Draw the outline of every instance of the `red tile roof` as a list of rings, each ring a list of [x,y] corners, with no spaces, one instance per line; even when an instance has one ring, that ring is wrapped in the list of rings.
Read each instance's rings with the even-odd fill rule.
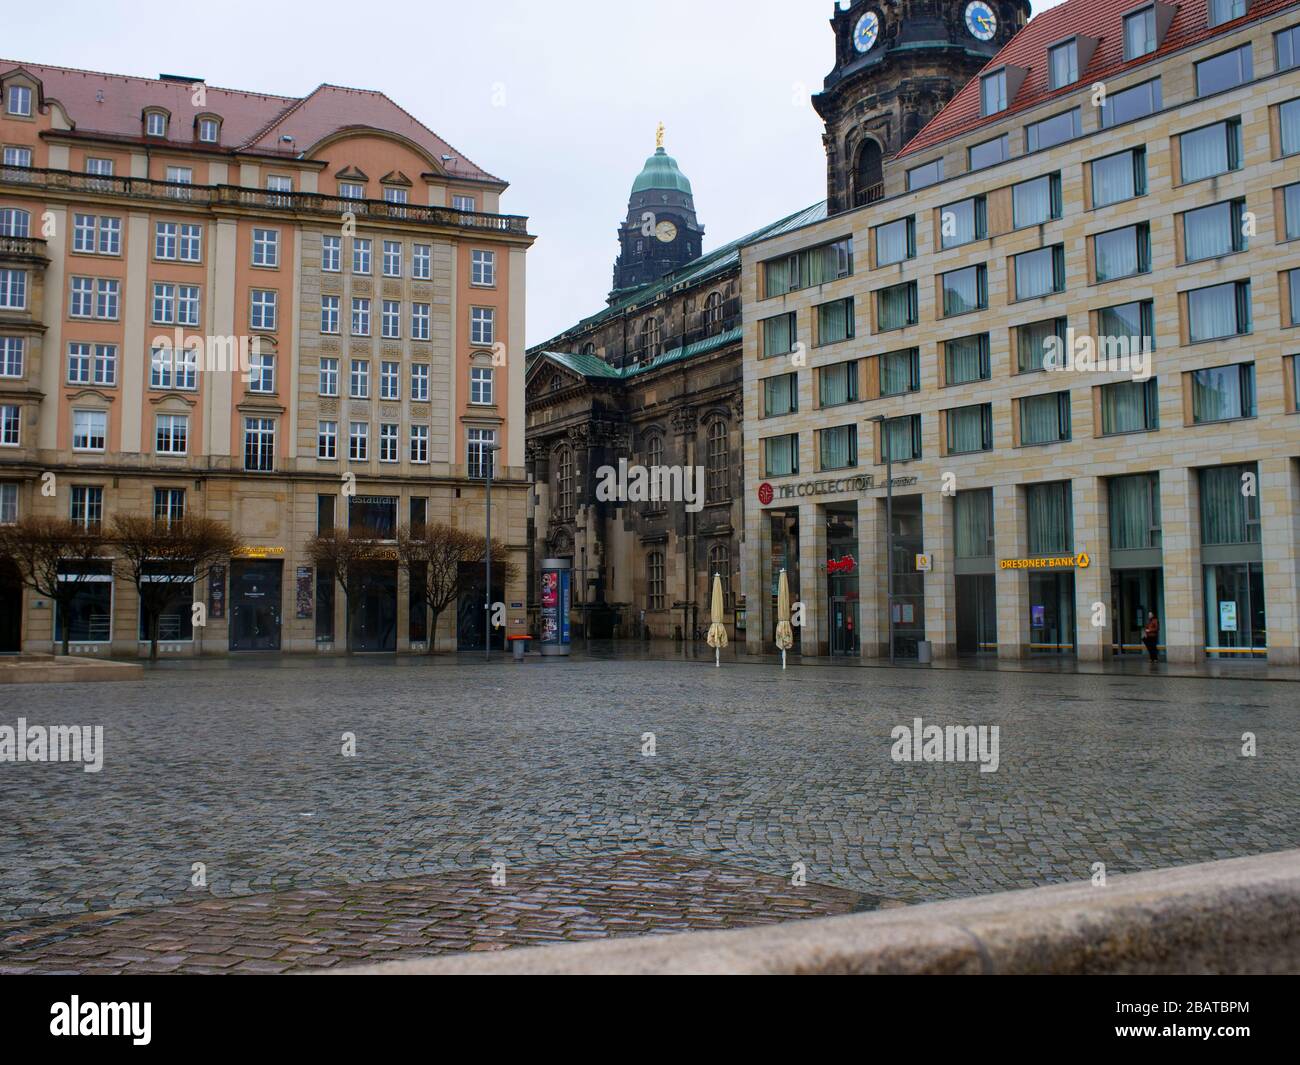
[[[1215,27],[1208,26],[1207,0],[1179,0],[1173,21],[1157,51],[1126,63],[1123,57],[1123,16],[1142,6],[1141,0],[1069,0],[1064,4],[1037,15],[999,51],[983,70],[995,70],[1006,65],[1027,68],[1029,72],[1009,109],[987,118],[981,116],[979,77],[972,78],[899,153],[899,157],[912,155],[960,135],[965,135],[1048,100],[1075,92],[1083,85],[1114,78],[1178,51],[1289,7],[1300,7],[1296,0],[1252,0],[1246,16]],[[1048,84],[1047,47],[1076,35],[1101,38],[1087,68],[1079,72],[1079,82],[1054,90]]]
[[[205,103],[197,108],[191,102],[191,81],[151,79],[0,59],[0,77],[20,68],[41,83],[44,99],[57,101],[67,113],[77,133],[142,140],[142,111],[151,105],[167,109],[174,118],[168,143],[187,149],[208,148],[194,140],[191,126],[181,118],[209,112],[221,118],[220,151],[290,154],[306,151],[330,134],[345,129],[363,127],[376,128],[402,135],[424,149],[450,177],[505,184],[469,160],[382,93],[323,84],[306,97],[296,98],[205,86]],[[295,145],[290,152],[280,137],[293,136]]]

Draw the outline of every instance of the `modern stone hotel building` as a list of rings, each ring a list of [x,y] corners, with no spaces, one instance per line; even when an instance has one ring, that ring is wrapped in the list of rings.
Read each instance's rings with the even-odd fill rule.
[[[100,524],[116,512],[205,515],[227,521],[248,548],[202,586],[181,588],[161,624],[164,654],[343,649],[345,601],[330,573],[313,569],[303,546],[320,531],[361,525],[391,534],[401,525],[436,521],[483,531],[486,473],[494,467],[493,533],[511,546],[519,577],[492,597],[522,605],[528,492],[523,469],[523,330],[527,220],[498,212],[505,182],[487,173],[381,93],[323,85],[302,99],[210,87],[195,77],[137,78],[0,60],[0,522],[40,513]],[[111,558],[81,584],[69,618],[0,572],[0,651],[45,650],[65,624],[80,654],[137,653],[142,635],[135,589],[113,579]],[[436,635],[394,561],[373,566],[353,607],[354,649],[482,646],[485,629],[482,588],[446,614]],[[249,349],[258,348],[246,372],[206,355],[229,339]],[[191,601],[207,601],[207,626],[191,625]],[[181,337],[168,358],[154,355],[158,336]]]
[[[1089,660],[1138,651],[1148,613],[1158,614],[1169,660],[1261,658],[1294,666],[1300,652],[1300,4],[1264,0],[1072,1],[1034,17],[884,168],[877,197],[839,196],[864,205],[742,248],[745,513],[743,579],[751,652],[771,647],[777,574],[784,567],[805,613],[800,639],[805,654],[887,655],[891,620],[897,654],[915,655],[922,640],[937,654],[1063,655]],[[891,47],[870,31],[876,6],[863,1],[837,16],[863,26],[858,52]],[[975,34],[1004,18],[1006,4],[967,4]],[[892,509],[886,499],[887,459],[892,459]]]

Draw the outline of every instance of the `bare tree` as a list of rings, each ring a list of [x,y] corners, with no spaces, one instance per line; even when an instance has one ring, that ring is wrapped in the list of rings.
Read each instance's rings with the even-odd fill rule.
[[[352,599],[360,578],[369,565],[384,559],[386,553],[391,558],[392,548],[382,545],[376,532],[362,528],[351,528],[346,530],[338,529],[314,537],[306,544],[306,552],[315,567],[332,571],[345,596],[345,650],[351,654],[353,622]]]
[[[179,586],[192,588],[207,578],[214,566],[225,562],[241,548],[241,542],[225,523],[205,517],[188,517],[167,521],[136,514],[115,514],[112,520],[111,541],[117,557],[115,567],[117,574],[135,586],[150,642],[150,661],[157,661],[161,615]]]
[[[24,583],[38,594],[55,602],[62,625],[62,654],[69,655],[71,621],[70,612],[81,585],[93,577],[103,559],[105,540],[98,525],[84,525],[60,518],[30,516],[14,524],[0,526],[0,555],[8,556],[15,563]]]
[[[439,617],[473,586],[476,576],[464,565],[485,562],[484,536],[440,523],[429,523],[414,529],[405,525],[399,530],[397,545],[398,557],[407,574],[412,603],[422,600],[430,612],[427,653],[434,654]],[[510,560],[508,547],[495,539],[492,544],[492,563],[504,583],[509,583],[514,577],[516,568]]]

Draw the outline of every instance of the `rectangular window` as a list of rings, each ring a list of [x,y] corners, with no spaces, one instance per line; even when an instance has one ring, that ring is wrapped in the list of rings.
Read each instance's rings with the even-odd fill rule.
[[[1220,545],[1261,543],[1261,511],[1259,494],[1242,491],[1248,478],[1258,485],[1258,466],[1252,463],[1248,464],[1204,468],[1199,471],[1201,541],[1203,545]]]
[[[495,451],[496,430],[469,428],[467,432],[467,458],[468,474],[471,478],[486,477],[490,474],[495,475],[496,471]]]
[[[1098,283],[1150,272],[1151,268],[1151,252],[1149,223],[1143,222],[1138,224],[1098,234],[1093,237],[1095,278]]]
[[[381,336],[386,339],[400,339],[400,301],[384,299],[382,303],[381,316]]]
[[[412,258],[412,278],[426,280],[431,278],[431,246],[426,244],[414,244]]]
[[[470,341],[472,345],[487,346],[493,345],[495,338],[495,310],[491,308],[477,308],[471,308],[471,334]]]
[[[946,412],[947,432],[947,449],[949,454],[964,454],[991,450],[993,446],[992,404],[977,404],[950,409]]]
[[[893,396],[919,391],[920,385],[919,348],[911,348],[881,354],[879,358],[880,392],[881,396]]]
[[[819,455],[820,469],[825,470],[847,469],[857,466],[857,430],[855,425],[846,425],[827,428],[819,431]]]
[[[1283,197],[1285,221],[1284,235],[1286,240],[1300,239],[1300,183],[1286,186],[1283,192]]]
[[[798,452],[798,434],[787,434],[780,436],[768,438],[764,441],[764,476],[777,477],[793,475],[799,473]]]
[[[973,171],[985,168],[1007,160],[1010,156],[1009,149],[1009,137],[1007,133],[980,143],[969,148],[968,153],[968,169]]]
[[[1056,172],[1012,185],[1013,226],[1018,229],[1062,218],[1063,208],[1060,173]]]
[[[412,425],[410,429],[410,462],[422,464],[429,462],[429,427],[424,425]]]
[[[922,459],[921,417],[918,413],[889,419],[882,424],[882,460],[899,462]]]
[[[11,269],[0,269],[0,309],[25,310],[27,298],[27,271]],[[73,279],[73,292],[75,300],[77,281],[86,279]],[[75,308],[69,313],[77,317]]]
[[[981,333],[944,342],[945,380],[947,385],[952,386],[990,379],[989,333]]]
[[[1067,441],[1071,438],[1070,395],[1069,391],[1024,397],[1019,401],[1020,413],[1020,444],[1031,445]]]
[[[156,432],[155,449],[157,453],[168,455],[183,455],[187,453],[188,426],[188,417],[184,415],[161,415],[156,416]]]
[[[349,428],[349,460],[354,461],[366,461],[368,457],[368,433],[369,425],[365,422],[351,422]]]
[[[957,558],[993,558],[994,551],[993,493],[991,489],[978,489],[958,492],[954,498],[955,554]]]
[[[278,294],[274,291],[253,289],[250,294],[251,300],[250,329],[274,331],[276,326]]]
[[[877,267],[889,265],[915,257],[916,253],[915,230],[915,220],[913,216],[892,222],[874,228]]]
[[[1006,109],[1008,105],[1006,71],[1002,69],[981,77],[981,114],[986,117],[996,114]]]
[[[1064,353],[1067,324],[1067,318],[1060,317],[1027,324],[1016,328],[1018,372],[1023,373],[1043,370],[1045,357],[1052,348]]]
[[[788,373],[764,379],[764,417],[784,416],[798,411],[798,386],[796,373]]]
[[[1209,0],[1208,7],[1208,26],[1214,27],[1243,16],[1247,12],[1248,0]]]
[[[30,148],[14,146],[5,146],[3,149],[2,160],[5,168],[32,168],[32,154]],[[5,176],[10,180],[21,181],[30,180],[28,176],[14,171],[8,171]]]
[[[321,313],[320,330],[322,334],[338,334],[340,330],[340,297],[336,295],[321,296]]]
[[[765,319],[761,322],[762,336],[762,358],[786,354],[792,351],[797,340],[796,315],[794,311]]]
[[[338,396],[339,382],[339,360],[335,357],[321,357],[319,365],[319,375],[318,392],[320,396],[331,397]]]
[[[907,191],[914,191],[937,183],[943,179],[944,175],[943,159],[939,158],[933,161],[911,169],[907,170]]]
[[[1275,34],[1275,49],[1277,70],[1282,71],[1300,65],[1300,23]]]
[[[107,426],[108,416],[106,411],[88,410],[73,410],[72,415],[73,428],[72,443],[74,451],[104,451],[106,446]]]
[[[767,261],[764,265],[764,299],[816,286],[853,275],[853,245],[852,238],[842,240]]]
[[[489,367],[473,367],[470,373],[470,402],[475,405],[488,406],[494,404],[494,370]]]
[[[1027,537],[1029,554],[1035,556],[1063,555],[1073,552],[1072,493],[1070,481],[1027,485],[1025,490]]]
[[[252,262],[254,266],[265,267],[279,267],[279,231],[270,229],[254,228],[252,232]]]
[[[372,240],[362,238],[353,238],[353,262],[352,269],[354,274],[367,275],[371,274]]]
[[[322,270],[326,272],[341,272],[341,250],[342,238],[338,236],[331,236],[323,235],[321,239],[321,248]]]
[[[260,352],[250,354],[248,374],[248,386],[250,392],[268,394],[275,393],[275,359],[272,354]]]
[[[987,308],[988,304],[986,267],[982,264],[972,266],[941,274],[943,317],[949,317]]]
[[[411,401],[426,402],[429,397],[429,363],[413,363],[410,367]]]
[[[1179,139],[1180,145],[1181,176],[1184,183],[1224,174],[1242,168],[1243,150],[1241,123],[1239,119],[1230,119],[1182,134]]]
[[[195,390],[197,386],[198,351],[194,346],[175,349],[170,346],[151,348],[150,373],[150,388],[158,390]]]
[[[1290,325],[1300,325],[1300,269],[1294,269],[1287,272],[1290,308]]]
[[[369,360],[361,359],[352,359],[350,369],[350,398],[359,399],[369,399]]]
[[[1159,424],[1158,394],[1156,378],[1145,381],[1122,381],[1104,385],[1100,389],[1102,424],[1102,435],[1113,435],[1158,430]]]
[[[1058,89],[1074,83],[1079,79],[1078,62],[1078,46],[1076,40],[1071,40],[1049,48],[1048,53],[1049,85],[1051,89]]]
[[[1020,300],[1034,298],[1065,291],[1064,245],[1056,245],[1013,256],[1015,283],[1015,299]]]
[[[15,524],[18,520],[18,485],[14,483],[0,483],[0,524]]]
[[[1245,199],[1237,199],[1185,212],[1182,217],[1184,232],[1184,256],[1187,263],[1211,259],[1248,249],[1244,221]]]
[[[70,494],[70,520],[76,524],[89,528],[96,528],[102,526],[103,510],[103,488],[99,486],[89,486],[73,485]]]
[[[1145,195],[1147,190],[1145,148],[1135,148],[1107,156],[1091,162],[1092,202],[1094,207],[1099,208]]]
[[[495,286],[495,253],[491,251],[473,250],[471,258],[471,284],[478,286]]]
[[[1278,109],[1280,128],[1281,153],[1284,157],[1300,153],[1300,98],[1283,104]]]
[[[1157,46],[1155,10],[1154,5],[1124,17],[1123,22],[1124,44],[1124,60],[1129,61],[1154,52]]]
[[[1116,354],[1121,355],[1126,351],[1131,354],[1155,350],[1154,327],[1154,302],[1148,299],[1104,308],[1098,311],[1099,357],[1108,358]]]
[[[956,247],[987,237],[986,199],[982,194],[971,198],[944,206],[940,210],[940,223],[941,247],[945,249]]]
[[[172,198],[186,200],[190,199],[192,195],[190,187],[193,181],[193,172],[191,167],[168,166],[166,170],[166,181],[174,187],[167,190],[167,195]]]
[[[411,339],[426,341],[430,339],[430,304],[424,303],[412,303]]]
[[[399,428],[398,424],[385,423],[380,425],[379,441],[380,445],[379,461],[385,463],[395,463],[399,461]]]
[[[20,425],[21,417],[20,406],[13,404],[0,405],[0,446],[13,447],[19,446],[21,441]]]
[[[1252,53],[1250,44],[1246,44],[1233,50],[1195,64],[1196,96],[1202,97],[1237,87],[1250,81],[1253,76]]]
[[[74,276],[70,280],[69,314],[75,318],[92,318],[94,313],[94,279]],[[0,287],[0,306],[4,305],[3,287]],[[2,286],[6,271],[0,271],[0,286]]]
[[[1026,152],[1033,152],[1049,148],[1081,136],[1081,113],[1079,107],[1025,126]]]
[[[90,384],[112,386],[116,385],[117,345],[80,343],[69,343],[68,384]]]
[[[353,297],[352,302],[351,325],[351,335],[356,336],[370,336],[370,308],[371,302],[369,298]]]
[[[31,90],[28,86],[16,85],[9,85],[6,97],[6,112],[11,115],[26,117],[30,117],[32,113],[31,108]]]
[[[1111,128],[1155,113],[1162,108],[1162,92],[1160,78],[1151,80],[1107,96],[1101,108],[1100,123],[1102,128]]]
[[[851,297],[816,306],[815,311],[818,331],[817,336],[819,346],[843,341],[855,337],[854,299]]]
[[[890,331],[917,324],[919,317],[917,289],[917,283],[912,281],[882,289],[877,291],[877,317],[878,331]]]
[[[464,195],[454,195],[452,199],[452,207],[454,211],[473,212],[476,210],[476,202],[475,197]]]
[[[25,338],[17,336],[0,336],[0,377],[19,378],[24,375],[25,347]]]
[[[180,224],[179,231],[178,252],[177,257],[179,261],[197,263],[201,261],[201,241],[202,227],[198,224]]]
[[[364,185],[351,182],[340,182],[338,185],[338,194],[340,198],[360,200],[365,198],[365,190]]]
[[[1192,290],[1186,293],[1188,311],[1189,339],[1194,342],[1246,334],[1252,330],[1250,281],[1240,281]]]
[[[824,408],[837,406],[858,400],[858,364],[856,360],[820,368],[818,373],[819,405]]]
[[[403,250],[401,241],[385,240],[383,244],[382,273],[387,277],[400,277],[402,273],[402,266]]]
[[[1192,371],[1192,389],[1193,423],[1198,424],[1256,417],[1255,368],[1253,362],[1236,365]]]
[[[400,398],[400,365],[394,361],[381,361],[380,378],[380,400],[396,400]]]
[[[1144,550],[1162,547],[1160,491],[1158,474],[1145,473],[1112,478],[1108,481],[1110,545],[1113,550]]]
[[[337,422],[332,420],[319,420],[318,425],[318,459],[333,460],[337,458]]]

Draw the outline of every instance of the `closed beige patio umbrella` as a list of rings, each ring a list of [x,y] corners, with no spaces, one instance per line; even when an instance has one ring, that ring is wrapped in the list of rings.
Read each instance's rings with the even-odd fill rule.
[[[775,635],[775,643],[781,651],[782,659],[782,669],[786,669],[786,651],[793,646],[793,632],[790,620],[790,598],[788,580],[786,571],[783,567],[779,574],[777,605],[777,619]]]
[[[720,650],[728,645],[728,636],[724,621],[724,601],[722,584],[720,574],[715,573],[713,581],[710,612],[711,616],[711,622],[707,635],[707,644],[715,649],[715,666],[720,668]]]

